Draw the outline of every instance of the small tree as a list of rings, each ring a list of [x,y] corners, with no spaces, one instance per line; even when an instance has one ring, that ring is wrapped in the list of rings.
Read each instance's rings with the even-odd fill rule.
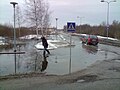
[[[48,11],[49,13],[48,8],[49,10],[48,4],[45,3],[44,0],[26,0],[26,4],[27,8],[26,9],[26,13],[27,19],[31,26],[35,28],[37,36],[38,34],[38,30],[40,29],[41,30],[41,34],[43,34],[43,28],[45,24],[43,24],[47,22],[48,24],[49,20],[48,17],[49,19],[49,15]]]
[[[45,28],[45,32],[47,35],[47,29],[49,28],[50,24],[50,16],[51,12],[49,12],[49,4],[47,3],[45,7],[45,14],[43,20],[43,27]]]

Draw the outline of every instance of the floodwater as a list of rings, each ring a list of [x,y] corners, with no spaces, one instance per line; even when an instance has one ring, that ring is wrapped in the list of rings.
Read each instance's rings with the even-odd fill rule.
[[[93,46],[91,46],[83,45],[77,36],[73,36],[72,39],[76,45],[71,47],[71,58],[70,55],[70,47],[64,47],[58,48],[54,50],[50,50],[51,54],[49,57],[45,58],[44,59],[42,53],[44,52],[41,50],[35,50],[37,49],[33,46],[38,42],[33,40],[29,41],[26,41],[26,45],[24,45],[18,48],[18,50],[25,51],[25,54],[23,54],[17,55],[16,66],[16,73],[22,73],[36,72],[40,72],[48,74],[54,74],[61,75],[66,74],[80,70],[85,68],[88,66],[89,66],[97,61],[113,59],[119,57],[120,55],[120,48],[118,47],[111,46],[99,44],[97,47]],[[0,57],[0,76],[6,75],[13,74],[15,73],[15,68],[14,55],[10,54],[1,54]],[[3,52],[13,52],[13,49],[1,49],[0,51]],[[69,39],[69,37],[67,36],[64,37],[67,39]]]

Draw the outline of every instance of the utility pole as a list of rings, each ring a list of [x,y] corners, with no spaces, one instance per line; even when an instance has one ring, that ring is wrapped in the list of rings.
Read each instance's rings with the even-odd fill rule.
[[[107,7],[107,24],[106,28],[107,34],[107,38],[108,40],[108,36],[109,26],[109,7],[110,3],[115,2],[117,1],[115,0],[111,1],[107,1],[101,0],[101,2],[106,2],[108,6]]]
[[[58,18],[54,18],[56,19],[56,32],[55,30],[56,36],[56,41],[57,39],[57,24]]]
[[[14,53],[15,66],[15,75],[16,73],[16,36],[15,23],[15,5],[19,4],[15,2],[11,2],[9,3],[13,5],[14,13],[14,51],[15,55]]]

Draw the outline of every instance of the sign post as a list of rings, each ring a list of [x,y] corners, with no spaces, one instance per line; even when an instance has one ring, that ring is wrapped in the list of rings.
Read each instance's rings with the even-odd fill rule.
[[[74,32],[75,32],[75,26],[76,28],[75,23],[76,22],[67,22],[67,32],[71,33]],[[70,33],[70,56],[69,67],[69,74],[71,74],[71,68],[72,64],[71,55],[71,49],[72,37]]]

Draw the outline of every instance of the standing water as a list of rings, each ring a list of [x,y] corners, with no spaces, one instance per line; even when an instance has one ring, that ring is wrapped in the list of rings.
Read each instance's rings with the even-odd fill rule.
[[[42,50],[38,50],[33,46],[38,43],[37,42],[33,40],[29,41],[26,41],[26,45],[21,46],[20,49],[21,51],[25,51],[25,54],[17,54],[17,73],[22,73],[37,72],[43,72],[49,74],[58,74],[56,75],[68,74],[69,72],[70,64],[69,66],[70,56],[70,47],[63,47],[57,48],[53,50],[50,50],[51,54],[49,57],[45,58],[44,59],[42,55],[43,51]],[[99,44],[99,45],[95,47],[96,46],[91,46],[83,45],[79,39],[79,37],[73,36],[72,39],[76,45],[71,47],[72,52],[71,59],[71,72],[74,72],[83,69],[99,60],[113,59],[114,58],[118,56],[120,56],[119,55],[111,51],[113,51],[113,48],[115,52],[120,51],[120,48],[111,46],[110,45],[107,51],[106,49],[107,45],[105,45]],[[10,54],[1,54],[0,57],[0,76],[12,74],[14,74],[15,70],[14,59],[14,55]],[[9,49],[5,50],[1,49],[0,51],[3,52],[13,52],[13,49]],[[69,40],[69,37],[67,36],[64,37],[68,40]]]

